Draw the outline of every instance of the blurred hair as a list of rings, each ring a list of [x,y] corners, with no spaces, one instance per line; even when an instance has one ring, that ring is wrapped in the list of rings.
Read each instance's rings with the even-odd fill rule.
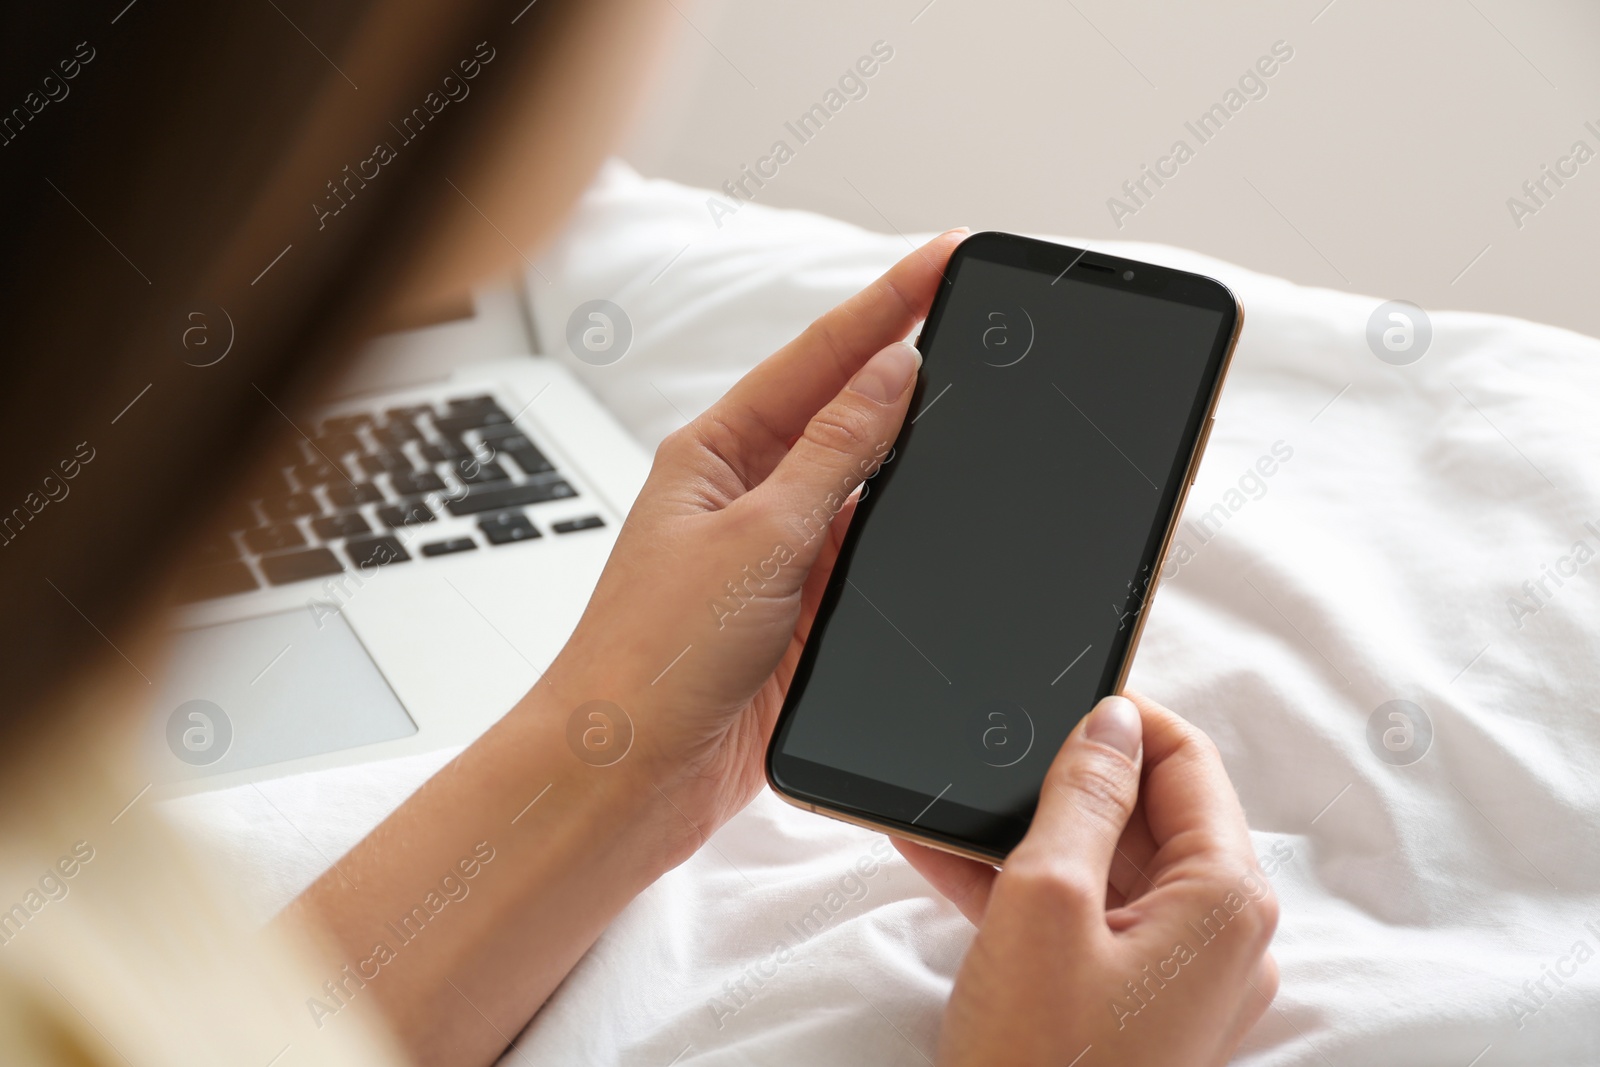
[[[249,477],[248,464],[284,434],[399,281],[439,214],[444,181],[558,46],[578,6],[558,0],[416,2],[259,0],[109,3],[12,5],[0,36],[0,194],[6,226],[0,246],[0,323],[6,335],[0,381],[0,597],[7,619],[0,647],[0,738],[12,754],[57,687],[125,641],[174,562]],[[496,54],[471,83],[471,100],[453,103],[403,148],[396,127],[482,42]],[[320,220],[312,205],[381,141],[393,142],[399,151],[334,220]],[[210,367],[182,344],[191,311],[206,312],[220,352],[224,326],[214,309],[225,309],[236,339],[226,358]]]

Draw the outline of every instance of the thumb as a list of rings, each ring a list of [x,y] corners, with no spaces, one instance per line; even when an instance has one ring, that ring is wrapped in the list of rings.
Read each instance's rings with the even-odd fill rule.
[[[802,434],[766,480],[745,498],[780,528],[774,532],[792,547],[797,567],[785,569],[797,589],[827,542],[834,518],[840,513],[853,489],[875,473],[892,448],[908,408],[923,357],[911,344],[900,340],[874,354],[834,398],[811,418]]]
[[[1027,835],[1008,858],[1007,869],[1038,861],[1059,872],[1064,864],[1074,873],[1073,882],[1096,908],[1104,907],[1105,891],[1117,845],[1137,801],[1142,750],[1142,719],[1136,707],[1124,697],[1112,696],[1101,700],[1068,738],[1047,772],[1036,813]]]

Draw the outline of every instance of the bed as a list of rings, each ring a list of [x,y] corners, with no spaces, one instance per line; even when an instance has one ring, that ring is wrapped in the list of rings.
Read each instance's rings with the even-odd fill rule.
[[[1600,1063],[1600,653],[1600,340],[1491,314],[1433,311],[1426,354],[1402,366],[1376,356],[1367,327],[1383,299],[1303,287],[1173,247],[1094,241],[1094,248],[1209,274],[1229,284],[1248,309],[1245,330],[1131,682],[1202,726],[1220,746],[1283,907],[1275,947],[1282,991],[1234,1061],[1246,1065],[1551,1065]],[[765,792],[691,860],[640,896],[613,924],[518,1040],[506,1063],[731,1064],[918,1064],[934,1059],[941,1007],[971,931],[877,835],[793,810]],[[879,234],[810,214],[744,204],[732,216],[708,211],[709,192],[644,178],[612,162],[526,280],[544,352],[567,363],[647,447],[709,405],[745,370],[924,238]],[[281,907],[454,753],[444,752],[166,801],[163,809],[236,870],[262,918]],[[564,328],[570,310],[595,297],[621,305],[634,327],[631,351],[610,367],[589,366],[565,351]]]

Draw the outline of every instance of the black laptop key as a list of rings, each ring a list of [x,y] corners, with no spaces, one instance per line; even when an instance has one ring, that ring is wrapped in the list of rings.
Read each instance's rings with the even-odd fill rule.
[[[395,537],[385,535],[346,542],[345,549],[355,567],[370,569],[398,562],[409,561],[411,558]]]
[[[260,528],[248,531],[244,534],[245,543],[255,553],[262,554],[300,546],[306,543],[298,527],[291,523],[285,523]]]
[[[410,421],[395,419],[372,431],[373,436],[381,445],[398,450],[408,441],[423,440],[423,435]]]
[[[353,483],[341,480],[329,484],[326,489],[327,495],[334,506],[340,508],[351,508],[370,503],[381,503],[385,497],[375,484],[369,482]]]
[[[468,455],[466,448],[457,440],[450,438],[445,438],[436,442],[428,442],[419,446],[419,451],[426,462],[433,464],[452,462]]]
[[[386,418],[390,420],[404,420],[412,423],[420,415],[432,415],[436,412],[431,404],[415,404],[390,408],[385,413]]]
[[[490,394],[450,399],[447,406],[452,414],[490,409],[499,410],[498,401]]]
[[[337,462],[349,453],[365,451],[359,437],[352,433],[327,434],[312,441],[314,455],[322,460]]]
[[[604,527],[605,523],[601,517],[594,515],[555,523],[551,526],[554,532],[561,534]]]
[[[331,551],[325,548],[313,548],[308,550],[285,553],[263,557],[259,563],[270,584],[280,585],[343,572],[344,566]]]
[[[478,428],[479,435],[496,448],[510,448],[527,447],[531,444],[515,424],[508,423],[488,424]]]
[[[445,541],[435,542],[422,546],[421,553],[427,557],[434,557],[466,551],[476,550],[477,544],[471,537],[463,537]]]
[[[482,518],[478,525],[492,545],[499,545],[538,538],[542,536],[527,517],[519,511],[505,511]]]
[[[449,501],[448,508],[452,514],[458,516],[471,515],[545,502],[551,500],[576,497],[578,492],[565,481],[557,480],[506,486],[469,486],[465,497]]]
[[[555,470],[554,465],[536,448],[530,447],[512,450],[508,448],[503,454],[508,455],[525,474],[531,476],[550,472]]]
[[[312,520],[312,529],[320,539],[329,540],[355,536],[371,532],[371,525],[358,513],[349,513]]]
[[[492,461],[485,462],[475,459],[464,459],[457,462],[453,468],[455,474],[466,485],[476,485],[493,482],[504,482],[510,477],[503,467]]]
[[[220,564],[195,568],[179,576],[175,595],[180,602],[190,602],[247,592],[259,588],[259,583],[247,566],[240,562],[229,562]]]
[[[423,501],[407,501],[400,504],[381,507],[376,510],[377,517],[391,529],[436,521],[437,516]]]
[[[396,494],[402,496],[412,496],[429,492],[444,491],[446,487],[442,479],[437,475],[429,471],[419,472],[412,471],[408,472],[393,472],[390,477],[390,483]]]
[[[494,427],[486,427],[480,433],[483,443],[482,447],[497,453],[502,453],[535,448],[532,442],[513,424]]]
[[[401,452],[395,451],[381,451],[374,454],[361,456],[360,461],[363,470],[370,476],[386,472],[409,471],[415,469],[410,459]]]
[[[264,498],[260,502],[263,511],[269,521],[277,521],[288,520],[307,515],[319,514],[321,509],[314,497],[308,493],[299,492],[280,496]]]
[[[490,426],[510,424],[510,417],[502,410],[496,408],[462,414],[453,414],[447,417],[434,419],[434,426],[441,435],[449,437],[459,437],[467,431],[480,430]]]

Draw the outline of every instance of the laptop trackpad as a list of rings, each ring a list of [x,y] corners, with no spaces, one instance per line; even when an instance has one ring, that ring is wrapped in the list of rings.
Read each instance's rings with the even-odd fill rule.
[[[158,700],[151,747],[153,764],[162,779],[179,779],[231,772],[408,736],[418,729],[352,629],[339,613],[305,609],[179,631],[175,636],[169,675]]]

